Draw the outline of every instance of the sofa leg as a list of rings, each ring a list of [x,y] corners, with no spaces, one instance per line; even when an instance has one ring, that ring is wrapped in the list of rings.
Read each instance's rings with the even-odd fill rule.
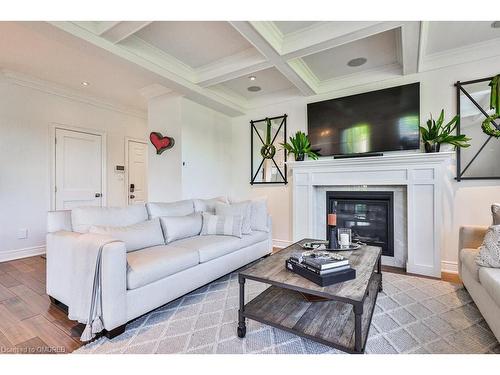
[[[67,313],[68,311],[68,307],[64,304],[58,300],[51,296],[49,296],[51,303],[52,304],[62,310]]]
[[[126,324],[124,324],[118,327],[117,327],[110,331],[105,331],[105,335],[108,339],[112,339],[124,333],[126,328]]]

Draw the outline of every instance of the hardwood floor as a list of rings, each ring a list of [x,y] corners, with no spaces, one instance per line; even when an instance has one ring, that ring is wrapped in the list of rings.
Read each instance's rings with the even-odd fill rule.
[[[52,304],[45,292],[45,259],[39,256],[22,259],[0,263],[0,353],[28,353],[32,354],[69,353],[81,346],[79,339],[83,326],[67,319],[67,313]]]

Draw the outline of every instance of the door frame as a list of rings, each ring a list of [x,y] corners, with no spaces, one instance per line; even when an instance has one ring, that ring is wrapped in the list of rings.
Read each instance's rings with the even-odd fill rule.
[[[55,190],[56,182],[56,144],[55,140],[56,136],[56,130],[58,129],[94,135],[101,136],[101,170],[102,206],[107,207],[107,151],[106,147],[107,143],[107,135],[105,131],[89,128],[79,127],[58,123],[49,123],[49,151],[50,155],[49,159],[50,193],[50,210],[56,210],[56,194]]]
[[[129,204],[129,193],[130,195],[129,188],[130,185],[129,180],[129,142],[133,142],[145,144],[147,153],[146,158],[146,172],[145,170],[146,178],[146,184],[148,184],[149,153],[149,149],[147,140],[139,138],[129,137],[125,137],[124,147],[125,155],[125,200],[127,207]],[[148,186],[146,186],[146,190],[148,190]]]

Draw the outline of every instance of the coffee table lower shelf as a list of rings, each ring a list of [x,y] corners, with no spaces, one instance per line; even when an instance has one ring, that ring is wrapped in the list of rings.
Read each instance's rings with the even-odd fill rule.
[[[361,319],[360,333],[357,339],[362,341],[356,345],[355,316],[352,304],[333,300],[317,302],[306,301],[299,292],[274,286],[270,287],[246,304],[242,312],[242,317],[254,320],[341,350],[350,353],[363,353],[365,348],[374,309],[381,281],[381,274],[374,273],[370,281],[367,295],[364,301]],[[238,335],[243,338],[246,330],[238,329]]]

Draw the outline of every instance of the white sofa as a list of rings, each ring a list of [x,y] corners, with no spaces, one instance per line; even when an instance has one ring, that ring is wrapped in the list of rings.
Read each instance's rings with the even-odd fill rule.
[[[211,235],[197,235],[152,247],[127,252],[125,242],[115,242],[104,246],[102,254],[102,309],[104,327],[109,338],[124,332],[126,323],[185,294],[198,288],[247,264],[271,253],[272,249],[271,230],[272,225],[270,216],[266,214],[267,223],[267,231],[255,230],[241,238],[229,236]],[[134,225],[159,216],[185,216],[210,206],[210,200],[186,200],[172,203],[150,203],[122,208],[81,208],[71,211],[54,211],[48,213],[47,256],[47,294],[52,298],[53,302],[68,305],[69,301],[72,256],[77,238],[88,231],[91,225],[105,225],[115,227]]]
[[[480,267],[475,260],[487,229],[489,227],[477,226],[465,226],[460,228],[458,266],[459,274],[464,285],[488,324],[498,341],[500,341],[500,268]]]

